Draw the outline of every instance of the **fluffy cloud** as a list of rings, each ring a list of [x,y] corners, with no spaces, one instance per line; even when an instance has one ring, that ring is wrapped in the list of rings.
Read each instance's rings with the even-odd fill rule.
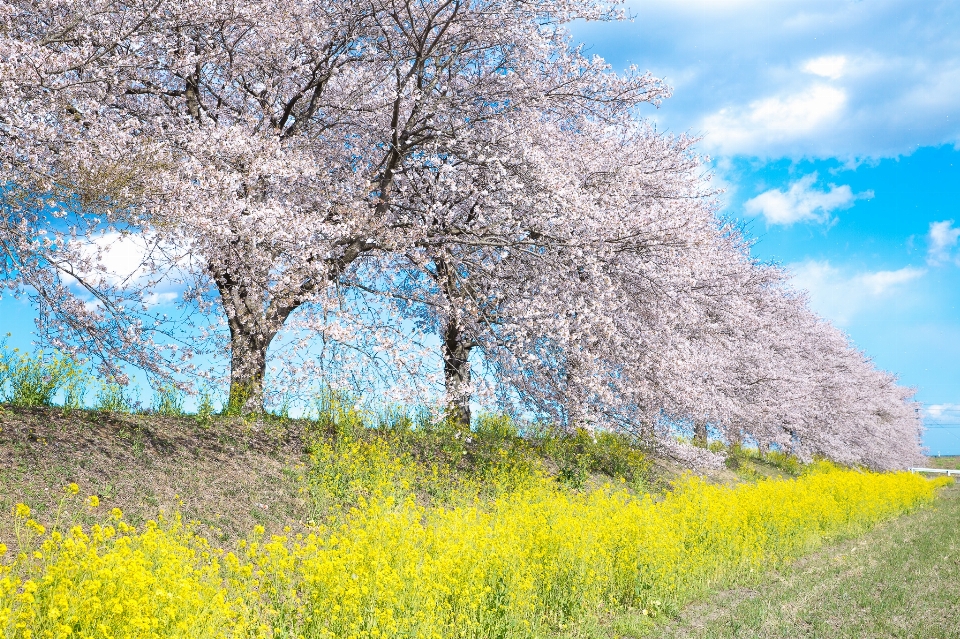
[[[752,102],[747,107],[725,108],[703,119],[700,126],[705,132],[705,141],[710,147],[722,149],[725,154],[751,153],[758,147],[793,142],[822,131],[839,121],[847,98],[843,90],[825,86],[815,86],[796,94],[770,97]]]
[[[838,56],[822,56],[807,61],[802,67],[805,72],[819,76],[836,80],[843,76],[847,63],[847,57],[840,55]]]
[[[174,302],[182,295],[183,285],[180,277],[182,269],[188,269],[192,261],[188,253],[176,256],[154,238],[135,233],[127,234],[109,232],[82,239],[81,251],[86,258],[96,263],[96,271],[84,275],[112,287],[144,290],[144,303],[150,306],[160,305]],[[97,305],[98,301],[91,298],[87,303]],[[87,291],[77,290],[80,295],[85,296]]]
[[[576,26],[575,37],[620,69],[631,63],[665,78],[674,88],[674,96],[653,115],[661,128],[703,134],[702,146],[715,155],[741,154],[763,158],[838,157],[845,159],[892,157],[914,151],[918,146],[960,143],[960,38],[956,37],[956,24],[960,22],[960,4],[952,0],[879,0],[871,3],[847,0],[627,0],[636,21],[624,24],[584,24]]]
[[[879,271],[860,274],[853,279],[853,284],[859,284],[868,295],[878,297],[884,295],[899,285],[908,283],[922,276],[926,270],[911,267],[907,267],[893,271]]]
[[[957,417],[960,412],[960,404],[943,403],[945,404],[933,404],[925,406],[924,411],[924,416],[931,419],[939,421],[948,421],[949,419]]]
[[[960,263],[960,259],[953,254],[960,238],[960,228],[955,228],[953,220],[931,222],[928,234],[928,251],[927,262],[932,265],[938,265],[953,261]]]
[[[906,285],[919,279],[927,272],[923,269],[908,266],[894,271],[885,270],[852,273],[832,265],[827,261],[810,260],[790,266],[794,286],[807,291],[810,296],[811,306],[823,316],[841,325],[846,325],[859,313],[876,308],[881,304],[888,304],[891,298],[904,292]]]
[[[830,221],[832,211],[849,208],[857,199],[874,197],[871,191],[854,194],[848,185],[837,186],[830,184],[827,190],[819,190],[814,187],[818,174],[812,173],[791,184],[786,191],[771,189],[745,202],[745,211],[752,215],[763,215],[768,224],[788,225],[803,221],[824,223]]]
[[[85,247],[85,251],[91,258],[95,256],[103,271],[103,276],[111,286],[137,285],[143,282],[150,258],[152,246],[149,240],[138,234],[123,235],[116,232],[110,232],[91,237]]]

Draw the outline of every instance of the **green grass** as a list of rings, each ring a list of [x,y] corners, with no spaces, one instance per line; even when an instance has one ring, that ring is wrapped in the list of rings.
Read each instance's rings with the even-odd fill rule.
[[[705,601],[686,607],[677,619],[652,622],[639,611],[630,611],[573,629],[566,637],[609,639],[616,637],[649,637],[709,639],[848,638],[936,638],[960,637],[960,484],[945,488],[934,505],[881,525],[859,537],[832,545],[794,563],[791,567],[764,575],[754,583],[717,593]]]
[[[960,456],[938,456],[936,457],[930,457],[929,460],[928,467],[933,468],[941,468],[955,470],[960,470]]]

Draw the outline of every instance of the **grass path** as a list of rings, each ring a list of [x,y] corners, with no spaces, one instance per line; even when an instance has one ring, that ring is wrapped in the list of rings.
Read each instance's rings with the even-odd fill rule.
[[[687,607],[677,620],[653,626],[635,614],[622,615],[580,635],[597,638],[640,637],[731,639],[823,638],[827,639],[902,638],[946,639],[960,637],[960,483],[943,489],[934,505],[881,525],[861,537],[830,545],[784,569],[768,574],[755,586],[717,593],[707,601]]]

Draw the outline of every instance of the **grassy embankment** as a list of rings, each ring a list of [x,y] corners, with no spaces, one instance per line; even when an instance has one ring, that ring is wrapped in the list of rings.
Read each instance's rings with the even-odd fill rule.
[[[366,417],[332,404],[319,422],[206,420],[49,409],[5,409],[0,416],[0,539],[11,547],[2,560],[8,586],[0,582],[0,635],[81,636],[106,630],[108,636],[232,636],[225,629],[246,628],[244,636],[537,636],[633,633],[681,614],[684,605],[716,589],[748,582],[831,540],[852,536],[932,499],[932,484],[912,476],[867,474],[823,467],[803,469],[790,458],[738,456],[737,470],[712,474],[707,480],[683,479],[624,438],[540,433],[520,437],[505,420],[485,419],[477,432],[457,433],[397,414]],[[184,530],[170,514],[177,510],[198,523]],[[14,503],[31,504],[34,512],[15,517]],[[84,506],[83,495],[96,495],[97,507]],[[755,481],[778,474],[788,481]],[[14,559],[16,547],[28,553]]]
[[[567,637],[602,639],[617,637],[659,637],[677,639],[790,639],[801,637],[832,639],[901,638],[943,639],[960,637],[960,485],[946,488],[932,506],[881,524],[859,537],[838,542],[762,576],[759,580],[721,591],[684,609],[678,617],[665,624],[653,624],[637,610],[623,612],[583,625]],[[957,468],[960,457],[944,461],[935,467]]]

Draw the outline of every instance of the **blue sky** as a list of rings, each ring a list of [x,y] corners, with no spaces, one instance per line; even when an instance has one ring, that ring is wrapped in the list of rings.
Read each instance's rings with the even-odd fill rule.
[[[724,214],[740,219],[755,239],[755,254],[790,267],[796,285],[808,289],[813,308],[843,328],[883,368],[895,372],[904,384],[915,387],[930,427],[925,440],[932,453],[960,453],[960,409],[960,205],[956,196],[960,175],[960,2],[925,0],[631,0],[627,5],[635,19],[622,24],[577,24],[573,37],[620,70],[631,63],[667,80],[675,94],[660,107],[647,113],[661,130],[701,135],[699,149],[710,156],[716,185],[723,188]],[[15,333],[14,343],[27,344],[33,314],[25,304],[7,299],[0,303],[0,329]]]
[[[902,383],[916,388],[930,429],[924,440],[932,453],[960,453],[960,207],[956,194],[960,176],[960,2],[880,0],[863,1],[775,0],[634,0],[626,5],[635,18],[629,23],[577,25],[574,37],[620,70],[631,63],[667,80],[675,95],[650,115],[662,130],[700,135],[700,151],[711,156],[716,184],[723,188],[724,214],[741,220],[755,240],[755,255],[788,266],[797,286],[807,289],[814,309],[843,328],[880,366],[897,374]]]

